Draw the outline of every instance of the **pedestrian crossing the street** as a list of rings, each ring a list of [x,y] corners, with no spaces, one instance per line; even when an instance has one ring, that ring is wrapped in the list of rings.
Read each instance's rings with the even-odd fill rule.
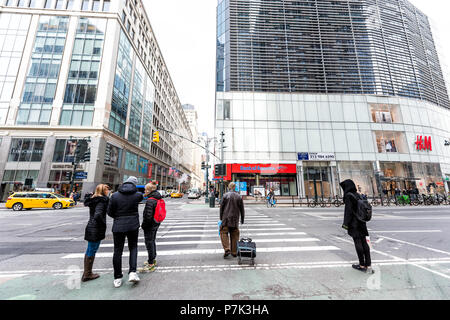
[[[156,241],[158,256],[169,256],[210,255],[219,255],[224,253],[219,234],[217,216],[209,214],[193,214],[180,213],[172,216],[163,222],[158,230]],[[290,253],[336,251],[341,249],[334,246],[324,245],[321,240],[264,214],[258,213],[249,209],[245,218],[245,224],[240,226],[240,237],[251,237],[257,245],[257,252],[266,254],[277,253]],[[112,240],[103,240],[95,258],[113,258],[114,245]],[[143,234],[141,230],[138,245],[138,257],[147,257]],[[81,259],[85,256],[83,252],[66,254],[61,258],[65,259]],[[125,249],[122,257],[128,257],[130,253]]]

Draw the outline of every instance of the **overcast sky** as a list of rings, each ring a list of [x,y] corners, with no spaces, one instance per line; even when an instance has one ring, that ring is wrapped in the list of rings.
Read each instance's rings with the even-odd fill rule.
[[[188,103],[195,106],[199,115],[199,132],[208,132],[209,136],[213,135],[214,125],[215,75],[216,8],[217,0],[143,0],[154,32],[178,94],[182,104]],[[438,50],[443,56],[441,63],[450,66],[450,16],[450,0],[409,0],[427,15],[434,24],[438,30],[434,35],[438,46]]]

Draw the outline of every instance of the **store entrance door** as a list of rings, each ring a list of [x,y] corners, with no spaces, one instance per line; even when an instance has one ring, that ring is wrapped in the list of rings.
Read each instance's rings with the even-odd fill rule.
[[[312,198],[318,200],[322,198],[328,198],[332,196],[331,191],[331,171],[329,166],[312,166],[310,167],[305,167],[304,171],[305,193],[307,197]]]

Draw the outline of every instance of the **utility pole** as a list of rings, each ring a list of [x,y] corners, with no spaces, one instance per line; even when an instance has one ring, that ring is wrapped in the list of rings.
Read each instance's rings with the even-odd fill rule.
[[[221,151],[220,160],[222,175],[224,172],[224,141],[225,143],[224,137],[225,135],[223,131],[222,131],[220,135],[221,136],[220,143],[220,147]],[[221,181],[220,179],[220,200],[222,200],[224,192],[224,187],[223,176]]]
[[[207,137],[205,142],[206,156],[206,192],[205,203],[208,203],[209,201],[209,158],[209,145],[210,141]]]
[[[86,155],[86,153],[90,152],[89,148],[87,148],[81,156],[80,154],[82,150],[79,150],[82,141],[86,141],[88,143],[91,141],[89,136],[88,138],[78,139],[76,141],[76,146],[74,158],[72,162],[72,166],[73,166],[71,178],[70,187],[70,193],[74,193],[74,182],[75,178],[76,170],[79,164],[83,159],[83,162]],[[72,137],[70,137],[70,140],[72,140]]]

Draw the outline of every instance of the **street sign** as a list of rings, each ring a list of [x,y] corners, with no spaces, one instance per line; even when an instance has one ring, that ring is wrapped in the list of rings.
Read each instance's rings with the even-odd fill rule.
[[[75,179],[81,179],[79,180],[87,179],[87,177],[88,173],[86,172],[75,172],[74,180]]]

